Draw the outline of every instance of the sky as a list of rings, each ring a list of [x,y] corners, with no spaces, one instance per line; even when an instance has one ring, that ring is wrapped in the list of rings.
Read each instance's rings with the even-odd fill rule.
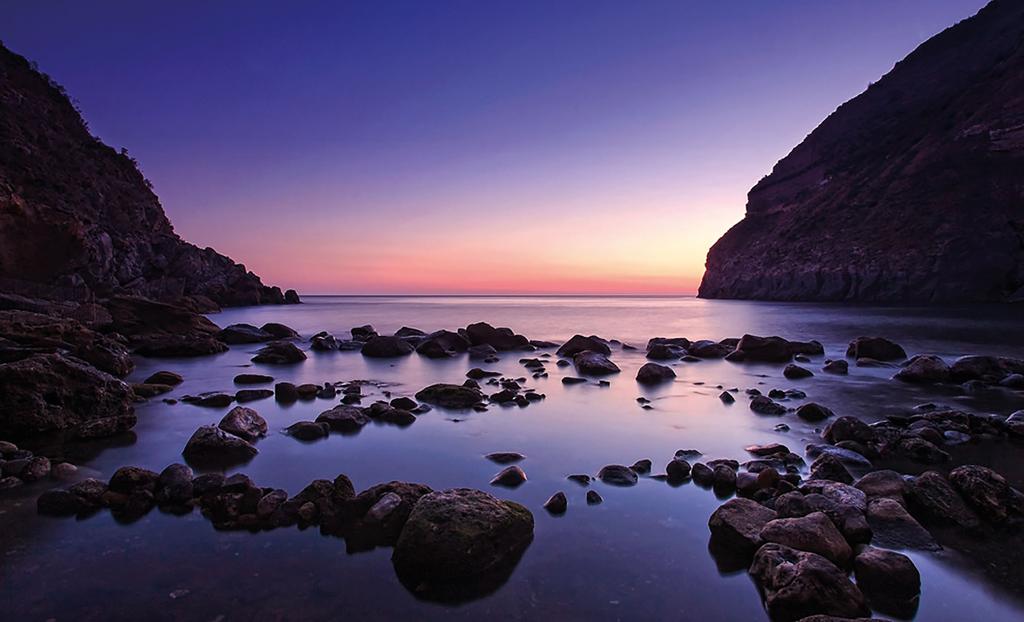
[[[4,2],[0,40],[58,80],[77,101],[94,134],[137,159],[181,237],[230,255],[269,282],[307,294],[684,294],[696,292],[709,246],[743,215],[747,191],[836,107],[861,92],[925,39],[982,8],[984,0],[804,0],[705,2],[646,0],[642,2],[567,1],[163,2],[39,2]]]

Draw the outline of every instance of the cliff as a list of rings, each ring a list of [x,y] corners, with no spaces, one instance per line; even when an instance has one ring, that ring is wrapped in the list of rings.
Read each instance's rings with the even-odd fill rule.
[[[745,216],[709,250],[700,297],[784,300],[922,302],[1024,300],[1024,1],[995,0],[975,15],[927,40],[866,91],[838,108],[749,192]]]
[[[265,286],[255,274],[210,248],[201,249],[182,240],[173,229],[152,189],[132,159],[95,139],[62,89],[20,56],[0,45],[0,291],[50,299],[93,300],[126,293],[170,302],[187,296],[224,306],[286,302],[280,288]]]

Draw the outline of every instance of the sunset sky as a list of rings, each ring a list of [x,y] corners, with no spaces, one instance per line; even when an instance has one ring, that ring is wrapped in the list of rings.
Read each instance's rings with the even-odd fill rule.
[[[94,134],[137,157],[177,230],[185,239],[227,253],[272,283],[308,293],[693,293],[699,281],[708,247],[743,215],[746,191],[832,110],[876,80],[923,40],[983,7],[985,0],[807,0],[780,2],[461,2],[439,1],[342,3],[20,2],[5,7],[0,37],[9,48],[36,61],[77,99]]]

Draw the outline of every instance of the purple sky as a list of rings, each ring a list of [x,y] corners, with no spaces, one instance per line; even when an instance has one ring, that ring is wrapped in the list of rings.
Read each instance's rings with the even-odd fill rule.
[[[984,0],[834,0],[699,2],[437,2],[101,2],[21,2],[5,7],[0,37],[9,48],[36,61],[77,99],[94,133],[137,157],[181,236],[229,254],[272,282],[307,293],[687,293],[697,288],[707,247],[743,215],[746,191],[839,104],[857,94],[925,39],[982,8]]]

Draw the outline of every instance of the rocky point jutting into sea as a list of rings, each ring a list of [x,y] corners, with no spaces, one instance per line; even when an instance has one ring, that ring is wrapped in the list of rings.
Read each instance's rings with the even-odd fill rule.
[[[834,301],[933,302],[1024,300],[1024,17],[1024,3],[1014,0],[996,0],[974,15],[925,42],[860,95],[840,106],[750,190],[745,217],[710,248],[699,296],[707,298]]]
[[[94,139],[61,89],[22,58],[0,47],[0,552],[0,612],[17,620],[255,620],[400,619],[709,620],[1020,619],[1024,614],[1024,492],[1024,330],[1013,305],[882,306],[704,300],[687,297],[304,297],[267,286],[239,263],[179,239],[133,160]],[[1007,299],[1020,287],[1019,268],[995,216],[1021,188],[1000,175],[1020,162],[1012,134],[963,137],[985,154],[1000,140],[1011,148],[971,165],[959,146],[920,139],[920,172],[900,156],[898,171],[863,153],[835,169],[802,146],[776,168],[793,186],[758,185],[749,217],[711,251],[705,296],[946,300],[954,297],[917,252],[923,233],[897,254],[886,236],[872,252],[894,255],[875,281],[852,269],[834,297],[829,267],[807,267],[819,247],[781,237],[827,225],[805,205],[847,205],[801,185],[820,174],[870,195],[908,197],[910,183],[927,199],[970,195],[991,209],[973,220],[1005,272],[949,272],[971,299]],[[1024,11],[998,0],[979,15],[930,41],[869,93],[907,72],[926,81],[943,61],[976,116],[1019,108],[1018,77],[997,73],[1019,59]],[[823,125],[829,158],[857,152],[867,139],[841,116],[863,107],[854,100]],[[951,90],[914,88],[890,149],[932,122],[927,96]],[[904,218],[938,236],[928,204],[879,202],[902,227]],[[819,239],[852,262],[862,229]],[[1018,47],[987,70],[980,67],[1015,36]],[[717,262],[734,259],[743,278],[727,279]],[[985,89],[964,87],[965,76],[992,75]],[[754,232],[728,251],[750,222]]]

